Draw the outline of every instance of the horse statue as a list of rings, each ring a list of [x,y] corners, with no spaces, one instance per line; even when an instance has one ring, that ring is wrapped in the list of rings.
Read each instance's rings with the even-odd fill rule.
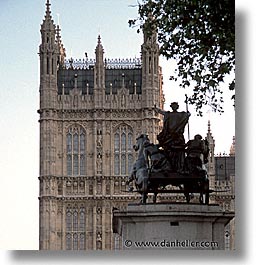
[[[128,186],[133,180],[137,189],[142,195],[141,203],[146,203],[147,196],[150,185],[149,179],[151,174],[160,174],[164,175],[166,171],[167,172],[171,170],[171,166],[165,155],[163,151],[159,149],[159,145],[156,145],[150,142],[147,134],[142,134],[136,139],[137,143],[134,146],[134,150],[138,152],[138,157],[135,163],[134,163],[132,171],[127,182]],[[156,185],[152,185],[152,190],[156,190],[159,188],[160,184]],[[156,202],[157,193],[154,192],[153,202]],[[130,189],[132,192],[132,187]]]
[[[136,140],[136,145],[133,146],[134,150],[139,152],[138,153],[138,157],[136,161],[133,166],[133,168],[128,180],[127,184],[129,185],[130,183],[134,181],[137,189],[142,195],[141,203],[145,203],[147,198],[148,183],[149,177],[149,171],[147,159],[146,155],[144,153],[144,146],[149,144],[151,142],[146,134],[141,134]]]

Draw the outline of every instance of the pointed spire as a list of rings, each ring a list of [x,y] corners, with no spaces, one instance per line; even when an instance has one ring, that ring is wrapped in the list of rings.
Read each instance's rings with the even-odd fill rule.
[[[98,40],[97,45],[95,51],[96,60],[95,65],[95,69],[94,73],[96,80],[95,86],[98,88],[104,88],[105,86],[105,80],[104,82],[105,77],[104,60],[104,51],[103,47],[101,43],[101,38],[99,34],[98,36]]]
[[[46,4],[46,10],[45,19],[52,19],[50,7],[51,5],[49,1],[50,0],[47,0],[45,6]]]
[[[156,46],[157,44],[157,30],[155,25],[154,27],[154,18],[152,14],[149,14],[147,19],[145,21],[143,25],[143,31],[144,43],[151,45],[151,44]]]
[[[56,38],[59,48],[61,48],[63,46],[60,32],[61,30],[59,26],[60,25],[57,25],[56,32]]]
[[[47,0],[46,5],[47,9],[46,7],[46,13],[50,13],[49,14],[51,13],[50,9],[51,3],[50,5],[49,0]]]
[[[233,140],[232,144],[230,148],[230,156],[235,156],[235,136],[233,136]]]
[[[55,30],[55,27],[54,22],[52,18],[50,7],[51,5],[49,1],[50,0],[47,0],[45,6],[46,4],[45,18],[43,20],[43,24],[41,25],[42,29],[49,30]]]
[[[61,42],[61,37],[60,32],[61,30],[58,24],[57,26],[57,30],[56,28],[57,35],[56,35],[58,43],[61,44],[62,40]]]
[[[215,141],[212,135],[211,130],[211,124],[209,119],[208,122],[208,129],[206,138],[210,144],[214,144],[215,142]]]
[[[212,136],[211,127],[211,123],[209,119],[208,122],[208,127],[207,136],[214,138]]]
[[[62,42],[61,36],[60,33],[61,29],[60,29],[59,25],[57,25],[56,34],[56,38],[60,54],[60,58],[59,58],[60,60],[59,61],[62,66],[64,63],[64,62],[66,55],[66,51]]]
[[[98,40],[97,45],[95,50],[96,58],[96,62],[99,63],[103,64],[103,59],[104,51],[103,46],[101,42],[101,38],[99,34],[98,36]]]
[[[103,46],[101,42],[101,38],[99,34],[98,36],[98,39],[96,48],[96,52],[98,50],[103,51]]]
[[[208,120],[208,134],[211,134],[210,124],[210,120]]]

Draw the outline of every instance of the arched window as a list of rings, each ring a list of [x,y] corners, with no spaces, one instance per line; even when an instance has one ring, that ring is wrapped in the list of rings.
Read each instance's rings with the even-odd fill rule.
[[[74,154],[73,159],[73,175],[79,175],[79,170],[78,172],[79,166],[78,155],[76,154]]]
[[[54,72],[54,59],[52,58],[51,71],[53,76]]]
[[[47,58],[47,74],[49,74],[49,70],[50,66],[49,60],[50,60],[48,56]]]
[[[120,138],[119,133],[116,133],[114,139],[114,150],[115,152],[119,152],[120,146]]]
[[[82,154],[80,156],[80,175],[85,175],[86,173],[85,167],[86,161],[85,156],[86,155]]]
[[[79,146],[79,141],[78,137],[79,139],[77,131],[75,134],[74,132],[73,139],[73,153],[78,154]]]
[[[76,126],[75,127],[71,127],[68,132],[66,138],[67,168],[67,175],[72,176],[81,175],[85,175],[86,173],[86,134],[84,130],[80,127]]]
[[[83,153],[84,155],[85,151],[85,134],[81,129],[80,138],[80,153],[82,154]]]
[[[72,156],[69,154],[67,154],[67,175],[72,175]]]
[[[78,230],[78,215],[77,211],[74,211],[73,216],[73,230],[76,231]]]
[[[117,154],[115,154],[114,168],[115,174],[115,175],[119,175],[120,173],[120,156]]]
[[[80,250],[84,250],[85,248],[85,237],[84,233],[81,233],[80,236],[80,243],[78,244],[80,244],[79,248]]]
[[[78,250],[78,236],[76,232],[73,236],[73,250]]]
[[[121,138],[121,151],[124,152],[126,151],[126,135],[123,131]]]
[[[126,154],[122,154],[121,157],[121,174],[124,175],[126,174]]]
[[[133,135],[130,131],[128,134],[128,151],[132,151],[133,149]]]
[[[69,155],[72,151],[72,135],[73,134],[69,133],[67,135],[67,153],[69,153]]]
[[[128,173],[130,174],[132,170],[133,164],[133,155],[132,154],[128,154]]]
[[[132,155],[133,147],[133,134],[132,130],[129,126],[125,125],[123,125],[118,128],[115,132],[114,137],[114,174],[117,175],[126,175],[130,173],[133,163],[133,153]]]
[[[69,250],[76,250],[80,249],[81,250],[85,249],[85,233],[86,229],[85,224],[85,208],[86,207],[82,206],[75,205],[72,209],[69,205],[66,210],[66,249]]]
[[[72,248],[72,237],[70,233],[67,233],[66,236],[66,250],[71,250]]]
[[[72,214],[70,210],[67,210],[66,215],[66,231],[72,231]]]
[[[81,208],[80,211],[79,230],[81,231],[85,231],[85,213],[83,208]]]

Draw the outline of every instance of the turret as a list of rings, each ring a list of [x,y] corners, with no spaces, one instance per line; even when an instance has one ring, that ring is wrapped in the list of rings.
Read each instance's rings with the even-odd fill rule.
[[[209,145],[209,149],[210,151],[208,161],[208,167],[207,169],[210,181],[210,187],[213,188],[214,188],[215,182],[215,157],[214,153],[215,147],[215,141],[212,135],[211,131],[210,120],[208,122],[208,130],[206,138],[207,142],[208,140]]]
[[[59,27],[59,25],[57,25],[57,42],[59,50],[60,55],[59,56],[58,65],[62,65],[62,66],[64,65],[64,61],[66,56],[66,51],[62,42],[60,32],[61,31]]]
[[[104,58],[104,51],[103,46],[101,43],[101,38],[99,34],[97,45],[95,51],[96,60],[94,70],[94,91],[95,107],[100,107],[103,105],[102,102],[105,95],[105,77]]]
[[[232,144],[230,148],[230,156],[235,156],[235,136],[233,136],[233,140]]]
[[[41,43],[39,47],[40,65],[40,109],[51,109],[55,108],[56,103],[57,91],[57,65],[59,60],[60,52],[56,38],[56,27],[52,19],[49,0],[47,0],[45,17],[41,26]]]
[[[144,41],[141,47],[142,67],[142,79],[143,95],[146,95],[146,99],[145,106],[149,108],[154,106],[154,104],[160,105],[159,100],[160,93],[159,88],[159,75],[161,75],[161,70],[159,67],[159,47],[157,41],[157,34],[155,30],[150,34],[146,27],[143,31],[144,37]]]

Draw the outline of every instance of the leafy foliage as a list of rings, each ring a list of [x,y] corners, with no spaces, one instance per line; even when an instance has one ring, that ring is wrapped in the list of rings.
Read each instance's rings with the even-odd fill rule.
[[[142,0],[142,4],[138,4],[138,18],[129,21],[129,26],[139,26],[138,32],[143,29],[148,35],[156,29],[160,46],[160,54],[165,56],[168,59],[173,58],[177,60],[177,68],[171,79],[180,81],[180,86],[186,88],[190,86],[193,88],[189,98],[189,103],[195,106],[197,112],[201,115],[203,106],[208,104],[212,107],[214,111],[223,112],[222,104],[223,102],[223,92],[219,86],[225,81],[226,76],[231,77],[229,88],[231,90],[235,90],[235,80],[232,74],[235,69],[235,6],[233,0]]]

